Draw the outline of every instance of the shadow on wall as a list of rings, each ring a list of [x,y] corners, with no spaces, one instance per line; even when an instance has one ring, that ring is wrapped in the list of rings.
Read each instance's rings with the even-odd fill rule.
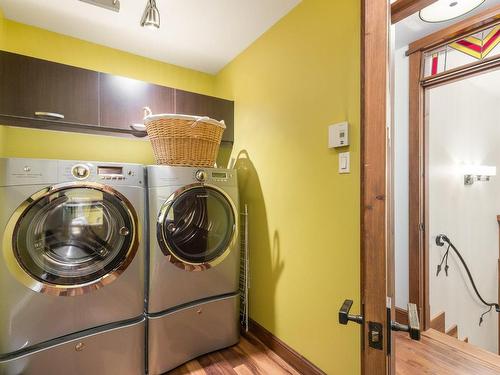
[[[269,330],[274,333],[276,328],[275,313],[275,297],[278,284],[284,269],[284,262],[281,255],[280,240],[279,232],[275,229],[271,244],[265,202],[258,174],[246,150],[241,150],[237,156],[235,166],[238,177],[240,200],[240,208],[248,204],[249,218],[249,241],[250,263],[250,317]],[[252,304],[253,299],[260,301],[258,306]]]
[[[231,160],[231,153],[232,155],[233,148],[232,144],[225,143],[221,143],[218,153],[216,162],[216,166],[219,168],[228,168],[230,160]]]

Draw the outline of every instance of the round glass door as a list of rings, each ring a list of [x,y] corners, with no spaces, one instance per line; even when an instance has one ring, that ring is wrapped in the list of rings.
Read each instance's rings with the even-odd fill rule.
[[[223,260],[231,249],[231,244],[234,238],[236,227],[236,219],[234,207],[223,193],[214,188],[203,186],[198,186],[184,191],[166,202],[161,211],[159,219],[158,232],[160,245],[164,253],[172,256],[180,262],[195,265],[214,265]]]
[[[18,263],[31,278],[45,285],[65,286],[70,287],[94,283],[127,266],[134,256],[137,248],[135,232],[136,226],[135,214],[127,200],[116,192],[96,184],[95,186],[82,186],[48,190],[25,208],[18,218],[12,236],[13,253]]]

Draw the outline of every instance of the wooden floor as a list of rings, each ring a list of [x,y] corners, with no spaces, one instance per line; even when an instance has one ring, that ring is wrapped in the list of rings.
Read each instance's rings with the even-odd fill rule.
[[[299,375],[299,373],[286,363],[254,336],[246,333],[246,337],[242,337],[239,344],[230,348],[203,356],[169,372],[168,375],[183,375],[187,374],[200,375],[250,375],[254,374],[267,375],[279,375],[284,374]]]
[[[500,356],[476,347],[434,330],[423,332],[421,342],[411,341],[405,333],[395,333],[396,347],[396,375],[500,375]],[[250,375],[254,374],[265,375],[276,375],[287,374],[298,375],[299,373],[286,363],[253,335],[242,337],[239,345],[203,356],[184,365],[168,373],[170,375]]]

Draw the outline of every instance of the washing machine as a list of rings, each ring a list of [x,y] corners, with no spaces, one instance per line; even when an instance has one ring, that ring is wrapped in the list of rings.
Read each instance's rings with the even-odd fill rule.
[[[149,277],[147,301],[148,331],[148,365],[150,374],[161,374],[197,356],[235,344],[239,339],[239,288],[240,266],[239,213],[237,177],[235,170],[200,168],[160,166],[149,166],[147,170],[149,215]]]
[[[144,261],[143,227],[145,200],[144,168],[140,165],[112,163],[29,159],[0,159],[0,232],[2,236],[0,262],[0,374],[104,374],[115,373],[136,375],[143,373],[145,364]]]

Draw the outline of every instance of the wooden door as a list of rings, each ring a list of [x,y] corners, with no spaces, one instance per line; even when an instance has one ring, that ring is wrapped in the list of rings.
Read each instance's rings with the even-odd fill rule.
[[[176,114],[184,114],[210,117],[216,120],[224,120],[226,127],[223,136],[223,141],[233,142],[234,136],[234,102],[228,100],[189,92],[181,90],[176,90],[175,96],[176,110]]]
[[[388,161],[388,125],[390,109],[388,105],[389,61],[389,2],[385,0],[362,0],[361,65],[361,301],[362,308],[359,315],[348,315],[353,301],[345,301],[339,313],[339,322],[344,325],[351,321],[362,325],[361,365],[363,374],[378,375],[393,374],[395,367],[394,356],[391,355],[392,347],[392,320],[394,316],[394,309],[391,300],[393,290],[392,277],[394,273],[392,248],[390,238],[390,203],[390,165]]]
[[[0,52],[0,114],[3,115],[29,119],[46,119],[70,123],[98,126],[98,73],[91,71],[7,52]]]
[[[389,374],[394,367],[394,359],[390,351],[392,333],[388,316],[388,306],[393,317],[393,308],[388,302],[388,297],[392,297],[391,274],[395,272],[387,266],[392,264],[387,230],[388,216],[388,191],[387,146],[388,102],[389,40],[389,2],[385,0],[363,0],[362,37],[362,195],[361,199],[362,209],[362,300],[364,307],[364,327],[362,361],[362,367],[365,374],[382,375]],[[378,346],[374,337],[377,326],[381,329]]]
[[[130,130],[132,125],[137,124],[143,125],[144,112],[142,108],[149,107],[154,114],[170,113],[174,113],[174,89],[145,82],[124,77],[103,73],[99,73],[100,85],[100,125],[104,127],[109,127],[117,129],[121,129]]]

